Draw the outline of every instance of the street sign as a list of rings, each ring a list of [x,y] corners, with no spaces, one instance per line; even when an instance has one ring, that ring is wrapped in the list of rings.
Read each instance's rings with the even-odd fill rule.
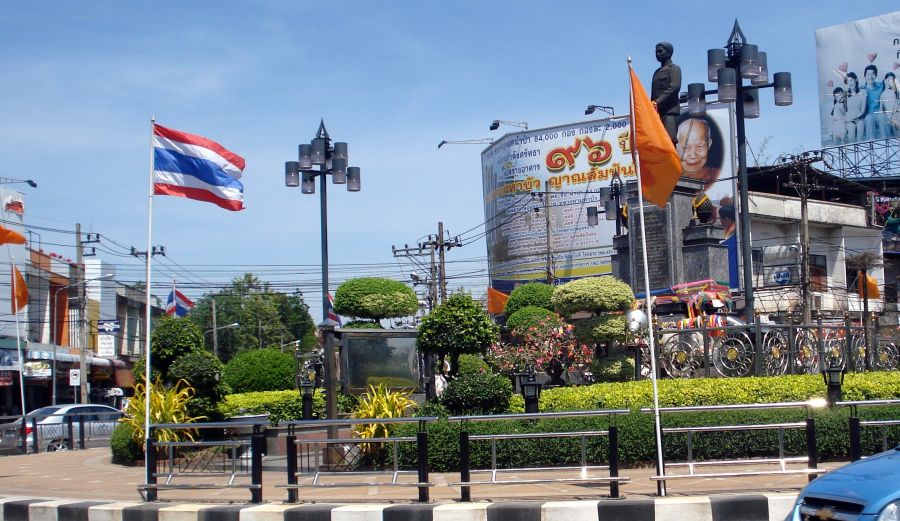
[[[105,334],[101,332],[97,338],[97,354],[101,357],[115,357],[115,336],[112,334]]]
[[[120,321],[116,319],[112,319],[108,320],[98,320],[97,324],[98,332],[101,334],[114,334],[120,332],[121,326]]]
[[[69,369],[69,386],[80,386],[81,380],[81,373],[80,369]]]

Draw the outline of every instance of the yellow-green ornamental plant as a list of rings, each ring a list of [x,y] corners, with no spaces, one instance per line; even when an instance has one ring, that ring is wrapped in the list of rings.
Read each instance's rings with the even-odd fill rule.
[[[395,418],[404,417],[417,404],[410,397],[413,391],[390,391],[386,384],[381,383],[377,386],[370,385],[367,392],[361,396],[353,413],[353,418]],[[371,424],[361,424],[354,427],[354,433],[361,438],[382,438],[390,436],[390,425],[382,423],[373,423]],[[365,452],[373,452],[377,450],[376,444],[363,444],[361,449]]]
[[[187,411],[187,404],[195,392],[186,380],[179,380],[172,388],[166,388],[158,377],[150,387],[150,426],[165,423],[192,423],[207,418],[203,416],[191,417]],[[144,383],[137,383],[134,388],[134,395],[129,401],[124,416],[120,421],[131,425],[135,442],[144,448],[145,436],[145,409],[146,396]],[[184,429],[175,430],[171,429],[155,429],[156,441],[180,441],[185,439],[193,441],[195,431]]]

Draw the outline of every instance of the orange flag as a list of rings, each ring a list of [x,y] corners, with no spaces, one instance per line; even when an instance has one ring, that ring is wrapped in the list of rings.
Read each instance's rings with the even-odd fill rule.
[[[26,242],[26,238],[22,235],[12,230],[6,228],[0,225],[0,245],[7,244],[23,244]]]
[[[858,295],[861,299],[865,296],[867,298],[879,298],[882,296],[876,279],[867,273],[863,278],[863,274],[860,270],[857,280],[857,285]],[[866,288],[864,294],[863,283],[863,279],[865,279]]]
[[[660,207],[664,207],[668,200],[681,173],[681,163],[674,146],[656,110],[630,64],[629,65],[631,84],[632,110],[632,154],[638,153],[640,180],[644,198]]]
[[[489,286],[488,291],[488,313],[493,314],[502,314],[509,297],[504,293]]]
[[[28,292],[25,280],[17,268],[13,265],[11,276],[12,280],[11,291],[11,304],[12,314],[16,313],[28,304]]]

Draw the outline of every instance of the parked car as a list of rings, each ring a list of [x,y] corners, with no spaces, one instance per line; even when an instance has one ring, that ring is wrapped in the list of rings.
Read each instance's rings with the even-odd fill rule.
[[[785,521],[846,520],[871,521],[900,521],[900,445],[894,449],[854,462],[829,472],[815,479],[801,491],[794,509]]]
[[[68,422],[71,417],[73,442],[76,445],[81,437],[80,426],[84,425],[84,438],[86,443],[101,440],[108,440],[118,421],[123,415],[119,410],[105,405],[91,404],[69,404],[43,407],[30,412],[25,417],[25,429],[27,448],[29,452],[33,450],[35,439],[34,427],[36,421],[38,446],[40,450],[53,451],[70,449]],[[15,432],[18,438],[22,423],[20,418],[2,430]]]

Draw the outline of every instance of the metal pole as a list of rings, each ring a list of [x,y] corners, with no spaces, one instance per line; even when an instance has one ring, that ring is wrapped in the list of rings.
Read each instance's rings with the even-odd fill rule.
[[[746,158],[746,140],[743,102],[744,98],[743,80],[740,75],[740,71],[737,62],[739,58],[739,52],[731,60],[731,64],[736,73],[737,79],[736,85],[737,99],[735,105],[738,154],[740,205],[740,231],[745,297],[745,313],[748,324],[752,324],[755,319],[754,313],[752,256],[752,248],[750,238],[750,222],[749,191]]]
[[[213,333],[213,352],[214,356],[218,359],[218,352],[217,331],[217,327],[216,304],[214,296],[211,300],[212,323]]]
[[[328,273],[328,250],[327,227],[327,188],[325,166],[320,166],[320,213],[321,231],[322,293],[323,321],[327,321],[329,304],[328,297],[329,286]]]
[[[552,241],[552,234],[550,210],[551,209],[550,194],[550,182],[545,180],[544,201],[544,207],[546,231],[546,276],[547,284],[553,284],[553,264]]]
[[[440,295],[440,302],[442,303],[446,302],[447,296],[447,288],[445,264],[445,245],[443,237],[444,233],[443,222],[438,222],[438,229],[437,246],[439,250],[439,255]]]

